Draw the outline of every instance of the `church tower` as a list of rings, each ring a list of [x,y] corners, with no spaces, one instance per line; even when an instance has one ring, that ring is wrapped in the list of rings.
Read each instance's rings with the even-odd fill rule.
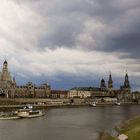
[[[124,84],[124,88],[126,88],[130,89],[130,84],[128,74],[126,72]]]
[[[113,89],[113,82],[111,73],[110,72],[108,83],[108,89],[111,90]]]
[[[1,75],[1,80],[4,81],[11,81],[11,76],[9,71],[8,70],[8,64],[6,60],[5,60],[3,64],[3,67]]]
[[[105,81],[103,78],[100,83],[100,86],[101,90],[106,90],[106,86]]]
[[[124,83],[124,85],[119,88],[124,92],[122,93],[130,93],[131,91],[131,89],[128,75],[126,72]]]

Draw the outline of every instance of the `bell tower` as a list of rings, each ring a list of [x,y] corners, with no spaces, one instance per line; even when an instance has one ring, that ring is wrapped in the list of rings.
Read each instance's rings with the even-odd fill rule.
[[[8,72],[8,64],[6,60],[5,60],[3,64],[3,72]]]
[[[110,72],[108,83],[108,89],[111,90],[113,89],[113,82],[111,73]]]
[[[124,84],[124,88],[126,88],[130,89],[130,84],[128,74],[126,72]]]
[[[105,81],[103,78],[100,83],[100,86],[101,90],[106,90],[106,86]]]
[[[4,81],[11,81],[11,77],[10,74],[8,70],[8,64],[6,60],[5,60],[3,64],[3,67],[1,76],[1,80]]]

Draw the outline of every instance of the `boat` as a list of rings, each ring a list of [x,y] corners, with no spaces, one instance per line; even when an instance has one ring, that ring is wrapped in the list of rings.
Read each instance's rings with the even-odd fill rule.
[[[8,113],[1,112],[0,116],[0,120],[10,120],[24,118],[31,118],[43,116],[43,114],[41,110],[32,110],[32,107],[30,106],[26,106],[22,109],[20,109],[16,111]]]
[[[29,109],[23,108],[25,109],[19,109],[17,113],[17,116],[21,118],[30,118],[43,116],[43,114],[41,110],[35,110]]]
[[[96,103],[94,102],[93,102],[88,105],[95,107],[96,107]]]
[[[122,104],[119,102],[117,102],[114,104],[120,106]]]

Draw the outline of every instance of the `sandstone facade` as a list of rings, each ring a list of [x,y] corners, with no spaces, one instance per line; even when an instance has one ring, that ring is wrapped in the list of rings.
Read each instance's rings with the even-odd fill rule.
[[[47,83],[40,85],[42,86],[37,86],[31,82],[29,82],[25,85],[19,86],[16,85],[16,81],[14,77],[12,79],[12,77],[8,69],[8,64],[6,60],[5,60],[3,64],[3,68],[1,73],[0,71],[0,95],[1,97],[14,98],[47,98],[49,97],[51,92],[51,88],[50,85],[46,84]]]

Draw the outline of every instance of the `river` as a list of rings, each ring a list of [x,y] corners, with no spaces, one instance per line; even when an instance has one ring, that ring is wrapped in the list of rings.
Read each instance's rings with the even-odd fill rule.
[[[124,105],[122,106],[116,106],[94,107],[87,107],[69,108],[65,108],[49,109],[45,111],[45,116],[38,118],[29,119],[11,120],[0,120],[0,140],[95,140],[98,136],[98,132],[105,130],[112,132],[114,126],[123,121],[127,119],[129,119],[135,116],[140,115],[140,106],[138,105]]]

